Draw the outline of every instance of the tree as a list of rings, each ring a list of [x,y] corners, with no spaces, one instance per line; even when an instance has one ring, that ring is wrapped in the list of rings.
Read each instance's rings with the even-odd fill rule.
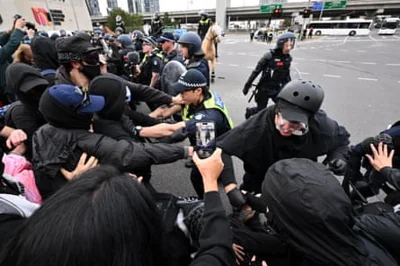
[[[290,18],[285,18],[283,24],[284,27],[290,27],[292,24],[292,19]]]
[[[119,8],[117,8],[112,10],[107,18],[107,25],[111,30],[115,30],[116,26],[116,22],[115,19],[117,15],[120,15],[125,24],[125,28],[127,32],[130,32],[134,30],[141,29],[143,25],[143,20],[142,16],[135,14],[130,14],[127,12]]]
[[[173,25],[173,24],[169,16],[168,12],[165,12],[163,16],[163,25],[168,26]]]

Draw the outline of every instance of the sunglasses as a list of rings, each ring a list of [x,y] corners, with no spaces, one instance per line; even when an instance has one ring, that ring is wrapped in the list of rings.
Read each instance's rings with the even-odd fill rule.
[[[98,51],[90,51],[92,52],[84,53],[82,56],[82,61],[88,64],[89,65],[98,65],[100,62],[99,55],[100,55]]]
[[[81,89],[83,96],[82,101],[76,106],[75,107],[73,110],[74,112],[79,111],[79,109],[83,108],[87,106],[91,103],[90,100],[89,94],[86,92],[82,90]]]
[[[300,136],[302,136],[309,132],[308,124],[307,126],[305,123],[294,121],[290,121],[284,118],[282,114],[279,112],[277,112],[278,120],[278,124],[277,126],[278,130],[284,125],[289,125],[288,131],[289,130],[291,131],[293,135]]]

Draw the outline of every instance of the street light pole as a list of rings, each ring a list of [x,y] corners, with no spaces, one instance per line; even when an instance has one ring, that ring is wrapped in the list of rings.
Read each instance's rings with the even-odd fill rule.
[[[320,13],[319,20],[323,20],[322,19],[324,8],[324,1],[322,1],[322,7]]]

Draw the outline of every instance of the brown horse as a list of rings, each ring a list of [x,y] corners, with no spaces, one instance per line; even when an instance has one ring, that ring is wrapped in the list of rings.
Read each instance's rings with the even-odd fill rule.
[[[215,78],[216,55],[216,53],[215,43],[220,43],[221,41],[221,30],[219,26],[215,24],[212,24],[209,28],[209,29],[202,43],[202,49],[204,53],[205,54],[204,59],[208,60],[211,66],[211,82],[214,82]]]

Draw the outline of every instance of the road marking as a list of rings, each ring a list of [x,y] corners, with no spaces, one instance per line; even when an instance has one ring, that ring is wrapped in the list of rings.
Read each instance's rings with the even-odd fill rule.
[[[254,69],[254,67],[252,66],[247,66],[246,68],[250,69]]]
[[[386,37],[384,36],[380,36],[384,39],[386,39]]]
[[[374,62],[361,62],[361,64],[370,65],[376,65],[376,63]]]
[[[309,75],[311,73],[303,72],[299,72],[299,74],[304,75]]]
[[[257,57],[259,57],[259,55],[250,54],[250,56]]]
[[[396,36],[391,36],[397,39],[400,39],[400,37]]]
[[[385,64],[388,66],[400,66],[400,64]]]
[[[221,65],[219,64],[223,64],[220,62],[216,62],[216,64]]]
[[[315,59],[315,61],[324,62],[328,61],[327,60],[323,59]]]
[[[299,69],[295,66],[293,66],[296,71],[298,74],[300,78],[301,79],[302,79],[302,75]]]
[[[237,64],[229,64],[229,66],[235,67],[239,67],[238,66]]]
[[[334,50],[330,48],[326,48],[326,49],[323,50],[329,51]]]
[[[352,63],[349,61],[337,61],[335,62],[342,63]]]
[[[370,35],[369,34],[369,38],[374,41],[378,41],[378,40],[374,38]]]
[[[324,74],[323,76],[327,77],[336,78],[341,78],[341,76],[337,75]]]
[[[372,81],[378,81],[378,79],[366,78],[359,77],[358,80]]]
[[[248,55],[245,53],[237,53],[240,55]]]

